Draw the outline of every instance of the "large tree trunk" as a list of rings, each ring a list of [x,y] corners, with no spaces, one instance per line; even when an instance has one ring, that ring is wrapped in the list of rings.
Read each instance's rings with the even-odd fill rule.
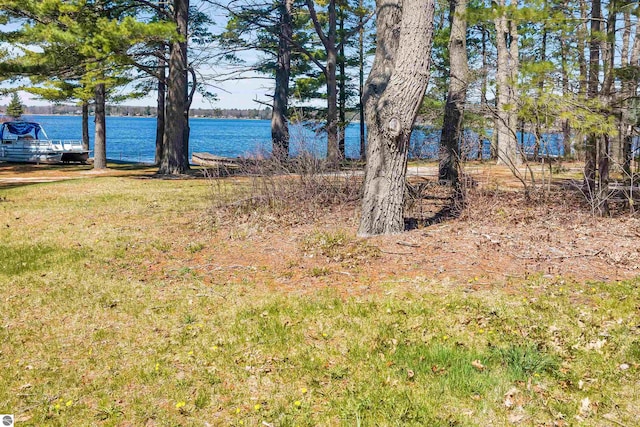
[[[601,49],[604,53],[604,80],[601,97],[603,104],[610,108],[613,104],[613,93],[615,57],[615,53],[617,6],[617,0],[611,0],[609,3],[608,15],[606,29],[606,39],[601,42]],[[598,172],[597,198],[598,202],[598,215],[603,216],[609,216],[609,191],[611,152],[611,140],[609,135],[603,135],[598,138],[597,150]]]
[[[106,93],[105,84],[102,83],[97,85],[95,89],[95,126],[94,149],[94,169],[104,169],[107,167],[106,156],[106,123],[105,102]]]
[[[542,110],[546,108],[540,104],[540,100],[543,96],[545,92],[545,78],[543,74],[538,83],[538,90],[536,102],[537,107],[536,110],[534,126],[534,135],[535,137],[533,151],[533,159],[538,162],[539,158],[543,136],[541,118]],[[545,63],[547,59],[546,55],[548,32],[546,24],[543,22],[541,46],[540,48],[539,59],[541,63]],[[521,130],[521,139],[524,141],[525,135],[524,133],[524,129]],[[521,144],[524,155],[525,146],[524,142],[523,143]],[[524,128],[524,122],[522,127]]]
[[[346,42],[344,33],[345,15],[344,4],[341,4],[339,11],[339,31],[340,45],[338,62],[339,66],[339,114],[338,131],[339,139],[338,144],[340,155],[342,159],[346,158],[345,132],[347,124],[346,121],[346,84],[347,80],[346,71],[346,65],[345,46]]]
[[[327,123],[326,127],[327,135],[327,161],[330,166],[337,167],[341,159],[338,136],[338,114],[337,65],[338,61],[337,38],[337,23],[336,0],[329,0],[327,5],[328,9],[327,17],[328,21],[328,29],[326,35],[325,34],[321,20],[316,14],[313,0],[305,0],[315,29],[325,49],[327,57],[326,62],[326,66],[321,67],[326,79],[327,91]]]
[[[489,111],[487,96],[488,84],[488,51],[487,47],[488,41],[488,30],[482,26],[482,43],[481,47],[482,59],[482,72],[481,95],[481,105],[483,113]],[[497,148],[494,143],[495,139],[495,131],[490,144],[490,159],[497,159]],[[483,160],[483,144],[482,139],[480,139],[478,149],[478,160]]]
[[[434,0],[377,0],[377,43],[375,59],[365,89],[364,102],[366,107],[367,137],[368,143],[361,220],[358,235],[365,236],[403,232],[404,228],[404,196],[408,150],[413,125],[428,83],[434,12]]]
[[[164,59],[158,59],[158,71],[157,76],[158,80],[157,91],[157,114],[156,112],[157,120],[156,126],[155,159],[155,164],[159,166],[162,162],[164,151],[163,146],[164,142],[165,120],[166,83],[166,63]],[[161,57],[164,57],[165,50],[164,45],[161,49]]]
[[[623,97],[626,101],[623,105],[622,120],[622,133],[623,137],[622,148],[622,168],[626,178],[631,178],[633,154],[632,148],[633,138],[633,126],[632,101],[636,95],[638,84],[638,77],[636,73],[634,73],[623,80]],[[636,10],[636,17],[634,41],[629,54],[626,53],[629,47],[629,41],[631,29],[631,19],[628,13],[625,16],[625,32],[627,40],[626,46],[623,47],[622,63],[622,67],[628,67],[627,70],[631,70],[639,66],[640,52],[640,10]]]
[[[599,92],[600,56],[601,18],[601,0],[593,0],[592,5],[591,33],[589,47],[589,66],[587,94],[589,99],[597,99]],[[599,136],[594,133],[587,136],[585,151],[585,166],[584,170],[585,184],[585,192],[591,197],[595,197],[596,191],[596,184],[595,186],[597,160],[598,142]]]
[[[288,106],[289,87],[291,60],[291,46],[290,41],[293,36],[292,11],[293,5],[293,0],[282,0],[279,8],[280,12],[280,31],[277,62],[275,80],[275,87],[271,123],[272,147],[273,155],[278,158],[285,159],[289,156],[289,134],[287,114]]]
[[[166,105],[166,116],[162,159],[158,174],[184,174],[190,167],[186,160],[185,145],[185,138],[187,127],[185,112],[187,101],[187,41],[186,43],[189,0],[174,0],[174,15],[178,32],[185,39],[173,41],[170,47],[168,87]]]
[[[89,128],[89,105],[88,101],[83,101],[82,106],[82,145],[84,150],[89,150],[90,145]]]
[[[507,17],[505,9],[505,0],[499,0],[499,6],[503,8],[495,18],[497,55],[498,59],[496,78],[497,91],[496,120],[495,130],[497,139],[497,149],[498,163],[506,165],[513,169],[519,166],[523,161],[518,151],[516,130],[517,126],[517,82],[519,63],[517,22]]]
[[[167,46],[165,42],[161,42],[158,47],[157,92],[156,130],[155,149],[155,160],[154,164],[159,167],[162,163],[162,159],[164,154],[164,142],[165,120],[166,110],[165,112],[166,98],[166,60]],[[160,10],[157,15],[162,18],[161,13],[165,8],[165,2],[158,2],[158,6]]]
[[[333,166],[337,166],[340,162],[341,158],[338,136],[338,113],[337,70],[338,55],[337,46],[337,25],[336,0],[329,0],[328,13],[329,25],[327,37],[328,43],[326,47],[327,53],[326,73],[327,87],[327,134],[328,138],[327,157],[328,163]]]
[[[589,96],[587,95],[588,79],[588,69],[587,60],[585,54],[585,50],[587,43],[588,33],[589,35],[588,26],[588,9],[586,0],[580,0],[580,24],[577,32],[578,48],[577,50],[579,66],[579,94],[584,97]]]
[[[365,116],[363,100],[364,88],[364,20],[362,14],[359,18],[359,38],[358,42],[359,50],[359,130],[360,152],[360,160],[366,160],[365,130]],[[359,0],[359,8],[362,9],[363,5],[363,0]]]
[[[467,0],[450,0],[450,8],[451,30],[449,44],[450,70],[449,77],[449,87],[443,122],[440,145],[439,181],[452,185],[457,185],[460,156],[460,150],[459,146],[463,131],[463,119],[467,88],[468,72],[468,63],[466,47],[466,10]]]
[[[563,96],[568,100],[570,95],[569,81],[567,57],[567,48],[564,33],[560,38],[562,85],[562,90]],[[568,118],[561,122],[562,127],[563,141],[563,157],[566,159],[573,157],[572,148],[572,143],[571,126]]]

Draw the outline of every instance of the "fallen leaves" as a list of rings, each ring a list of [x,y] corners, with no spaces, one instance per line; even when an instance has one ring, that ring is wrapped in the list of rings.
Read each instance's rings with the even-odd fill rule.
[[[477,360],[472,361],[471,364],[476,370],[480,371],[484,371],[485,367],[481,362],[482,361],[475,359]]]
[[[506,408],[512,408],[516,405],[517,401],[516,399],[517,395],[521,392],[515,387],[513,387],[507,391],[504,396],[504,400],[503,403]]]

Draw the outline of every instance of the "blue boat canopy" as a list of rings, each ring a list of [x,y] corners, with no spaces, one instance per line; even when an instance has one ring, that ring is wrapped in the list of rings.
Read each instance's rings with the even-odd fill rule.
[[[4,123],[0,132],[0,139],[4,138],[5,129],[10,133],[19,137],[30,134],[33,132],[33,136],[37,139],[41,138],[46,139],[46,136],[40,124],[34,122],[15,121]]]

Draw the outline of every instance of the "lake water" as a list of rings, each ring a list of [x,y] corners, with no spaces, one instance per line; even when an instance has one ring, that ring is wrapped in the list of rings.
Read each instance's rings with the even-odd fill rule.
[[[271,145],[270,120],[218,119],[193,118],[190,122],[190,154],[194,152],[207,152],[217,155],[231,157],[244,156],[261,152],[270,152]],[[156,119],[152,117],[106,117],[107,139],[107,159],[153,163],[155,154],[155,141]],[[81,139],[81,116],[25,116],[24,119],[40,122],[51,139]],[[321,156],[326,155],[326,136],[301,125],[295,125],[290,128],[292,154],[305,150]],[[413,134],[410,152],[411,157],[434,158],[438,150],[439,131],[418,131]],[[359,125],[355,123],[348,126],[346,130],[345,144],[347,158],[359,158]],[[549,149],[550,154],[562,154],[562,136],[551,135]],[[471,134],[465,138],[470,158],[476,158],[478,140],[475,135]],[[483,141],[482,147],[485,159],[489,155],[489,141]],[[90,123],[91,150],[93,150],[94,122],[91,116]],[[534,142],[530,134],[525,134],[525,145],[529,146]]]

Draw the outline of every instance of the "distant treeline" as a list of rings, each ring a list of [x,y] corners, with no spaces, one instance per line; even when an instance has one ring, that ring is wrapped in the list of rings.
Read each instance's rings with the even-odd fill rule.
[[[215,108],[213,109],[190,109],[190,117],[226,118],[249,119],[271,119],[271,108],[255,109],[231,109]],[[106,105],[106,114],[113,116],[123,116],[156,117],[156,108],[149,106]],[[25,114],[50,115],[81,115],[81,107],[73,105],[57,105],[54,104],[45,106],[25,106]],[[2,111],[6,113],[6,106],[2,106]],[[90,109],[90,114],[93,114],[93,109]]]

